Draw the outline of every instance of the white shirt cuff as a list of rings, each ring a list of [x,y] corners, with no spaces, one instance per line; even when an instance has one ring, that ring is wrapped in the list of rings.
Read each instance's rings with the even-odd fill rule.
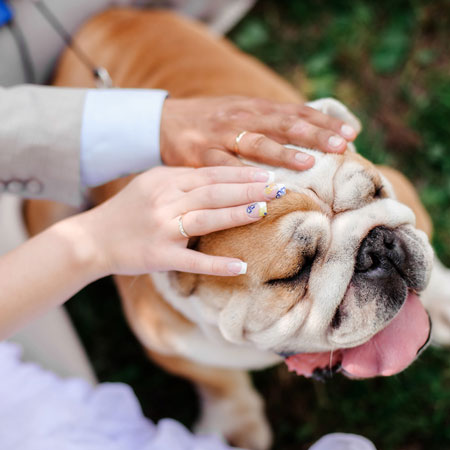
[[[161,114],[164,101],[168,95],[167,91],[159,90],[129,89],[109,89],[105,90],[87,90],[82,121],[80,159],[81,181],[87,187],[100,185],[119,177],[142,171],[155,166],[162,164],[159,147]]]

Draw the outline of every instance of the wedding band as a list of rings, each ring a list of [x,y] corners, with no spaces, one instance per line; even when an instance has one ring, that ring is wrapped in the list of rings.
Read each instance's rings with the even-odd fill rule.
[[[241,131],[243,132],[239,133],[235,139],[234,152],[239,155],[239,146],[238,148],[239,143],[243,137],[247,132],[248,131]]]
[[[186,232],[183,226],[183,221],[182,223],[183,217],[181,214],[178,218],[178,222],[179,230],[182,236],[188,239],[191,237]]]

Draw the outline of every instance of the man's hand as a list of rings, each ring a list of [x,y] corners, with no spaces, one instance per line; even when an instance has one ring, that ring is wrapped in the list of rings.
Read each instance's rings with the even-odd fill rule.
[[[164,163],[168,165],[198,167],[205,166],[242,165],[238,158],[238,154],[247,159],[275,166],[281,166],[296,170],[308,169],[314,165],[314,157],[292,149],[284,148],[283,143],[321,150],[325,152],[343,153],[348,143],[355,139],[358,131],[340,120],[329,116],[304,105],[275,103],[268,100],[233,96],[227,97],[180,99],[167,99],[164,104],[161,122],[161,156]],[[246,132],[236,146],[236,139],[244,130]]]

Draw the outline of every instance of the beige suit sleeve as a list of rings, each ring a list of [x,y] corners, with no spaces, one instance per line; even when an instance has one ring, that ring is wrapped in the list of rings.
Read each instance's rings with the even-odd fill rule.
[[[23,85],[11,88],[0,88],[0,191],[10,192],[25,197],[50,199],[77,205],[81,202],[80,165],[80,139],[82,115],[86,90]]]

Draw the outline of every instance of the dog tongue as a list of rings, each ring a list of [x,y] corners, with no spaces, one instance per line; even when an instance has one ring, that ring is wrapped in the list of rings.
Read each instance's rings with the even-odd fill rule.
[[[415,358],[421,347],[426,343],[430,330],[430,325],[428,316],[417,295],[410,293],[405,303],[399,313],[386,328],[382,330],[366,343],[354,348],[347,349],[343,352],[342,367],[348,374],[360,378],[365,378],[379,375],[386,376],[395,374],[405,369]]]
[[[408,298],[398,314],[387,327],[379,332],[366,343],[354,348],[338,350],[332,354],[328,352],[309,354],[298,354],[285,359],[289,369],[300,375],[311,376],[316,367],[323,368],[332,366],[341,361],[342,368],[348,375],[359,378],[365,378],[377,376],[388,376],[400,372],[412,363],[421,347],[426,343],[430,330],[430,326],[428,316],[416,294],[409,293]]]

